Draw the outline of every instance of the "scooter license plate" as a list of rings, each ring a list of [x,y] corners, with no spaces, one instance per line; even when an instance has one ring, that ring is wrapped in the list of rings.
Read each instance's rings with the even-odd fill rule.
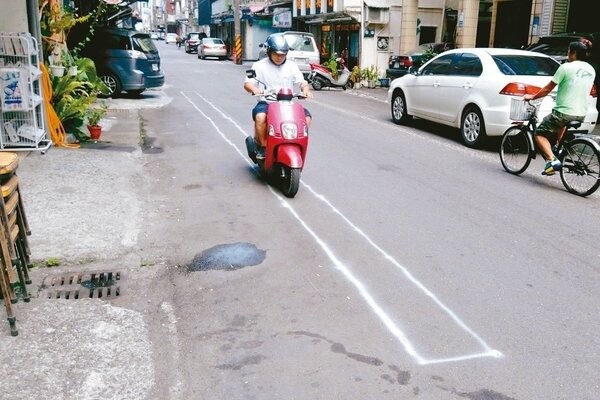
[[[302,64],[307,63],[307,59],[305,58],[295,58],[293,61],[297,63],[301,63]]]

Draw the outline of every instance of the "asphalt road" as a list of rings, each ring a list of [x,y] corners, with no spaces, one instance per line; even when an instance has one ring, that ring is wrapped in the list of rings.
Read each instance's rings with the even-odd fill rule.
[[[32,299],[31,304],[19,304],[23,333],[13,346],[19,360],[3,358],[3,377],[27,369],[26,385],[8,383],[11,398],[53,398],[174,399],[518,399],[595,399],[600,391],[597,373],[600,362],[599,266],[600,208],[599,193],[584,199],[566,193],[558,177],[542,177],[540,159],[520,178],[503,172],[493,142],[484,150],[467,149],[459,143],[456,130],[417,121],[411,126],[396,126],[390,121],[389,108],[375,92],[321,91],[305,103],[314,116],[309,153],[298,196],[289,200],[259,179],[245,153],[244,137],[252,132],[250,112],[254,99],[241,89],[245,68],[226,61],[200,60],[171,45],[158,42],[168,85],[139,99],[111,100],[115,132],[128,121],[138,121],[144,146],[136,148],[138,131],[126,131],[105,148],[84,149],[90,159],[106,154],[107,181],[70,186],[67,178],[60,193],[69,193],[74,213],[60,230],[34,227],[44,217],[40,203],[32,202],[32,249],[44,249],[38,257],[60,256],[68,266],[34,271],[38,281],[52,273],[97,268],[124,269],[124,294],[113,299],[59,300]],[[110,226],[99,252],[78,229],[95,224]],[[97,191],[99,199],[115,199],[84,207],[77,203],[81,192]],[[23,177],[32,179],[44,162],[28,156]],[[76,156],[56,148],[45,157],[59,156],[71,163],[80,162]],[[25,194],[37,198],[42,189],[24,187]],[[0,337],[2,351],[9,349],[12,338]],[[189,266],[208,265],[207,270],[193,271]],[[62,216],[55,205],[44,210]],[[58,364],[66,369],[66,374],[52,368]],[[74,245],[63,245],[69,236]]]

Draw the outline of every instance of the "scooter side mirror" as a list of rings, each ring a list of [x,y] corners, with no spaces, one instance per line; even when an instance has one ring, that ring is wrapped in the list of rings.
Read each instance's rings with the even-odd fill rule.
[[[255,70],[251,69],[247,69],[249,70],[246,70],[246,76],[251,79],[256,77],[256,73]]]

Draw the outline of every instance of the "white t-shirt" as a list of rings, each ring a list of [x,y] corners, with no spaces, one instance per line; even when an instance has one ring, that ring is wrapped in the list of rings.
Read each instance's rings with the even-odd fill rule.
[[[252,68],[256,73],[256,78],[246,78],[246,82],[251,82],[258,87],[264,89],[277,91],[282,88],[298,88],[305,81],[302,73],[295,62],[286,59],[284,63],[280,65],[275,65],[268,57],[253,63]]]

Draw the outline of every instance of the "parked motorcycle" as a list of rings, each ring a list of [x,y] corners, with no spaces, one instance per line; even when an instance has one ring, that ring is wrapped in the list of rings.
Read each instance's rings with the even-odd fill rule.
[[[315,90],[320,90],[325,87],[340,87],[344,89],[352,87],[352,83],[349,79],[351,73],[344,63],[340,61],[340,71],[337,79],[334,78],[331,71],[327,68],[320,64],[310,63],[311,71],[308,78],[308,82],[310,82]]]
[[[267,120],[268,133],[264,159],[256,159],[257,150],[255,141],[253,137],[247,137],[245,142],[249,158],[259,167],[262,176],[273,177],[280,186],[283,194],[287,197],[292,198],[296,195],[299,188],[301,172],[303,168],[308,144],[308,130],[303,106],[292,99],[305,97],[300,93],[293,93],[293,88],[282,88],[277,93],[269,92],[261,94],[268,103]],[[256,78],[255,70],[248,70],[246,75],[250,78]]]

